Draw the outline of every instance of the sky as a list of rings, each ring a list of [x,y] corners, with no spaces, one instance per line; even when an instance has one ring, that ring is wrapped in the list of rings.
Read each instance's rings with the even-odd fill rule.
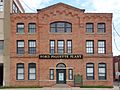
[[[60,2],[71,5],[78,8],[83,9],[85,9],[86,14],[88,12],[92,12],[90,13],[94,12],[107,13],[113,13],[113,24],[111,24],[115,26],[114,27],[112,31],[112,44],[113,54],[114,56],[119,55],[120,55],[120,0],[21,0],[19,1],[23,4],[22,5],[27,13],[35,13],[37,9],[39,9],[55,4]]]

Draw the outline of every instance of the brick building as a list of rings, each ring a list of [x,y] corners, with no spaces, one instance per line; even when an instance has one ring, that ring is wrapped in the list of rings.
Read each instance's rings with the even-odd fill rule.
[[[118,77],[117,72],[120,72],[120,55],[118,56],[114,56],[113,59],[113,75],[114,81],[118,80],[119,79],[120,81],[120,77]]]
[[[4,85],[5,83],[4,84],[5,80],[4,78],[6,75],[5,71],[6,67],[5,68],[6,64],[5,66],[6,63],[4,63],[5,59],[4,58],[4,48],[6,48],[6,45],[4,44],[5,42],[5,38],[4,34],[6,33],[5,29],[6,31],[6,26],[7,28],[10,24],[8,18],[9,17],[6,17],[6,15],[10,15],[10,13],[24,13],[25,12],[19,0],[0,0],[0,86]],[[7,66],[8,68],[8,63]],[[10,16],[9,18],[10,19]],[[8,73],[8,70],[7,71]]]
[[[91,86],[100,86],[98,85],[112,86],[113,84],[112,51],[112,13],[85,13],[86,10],[73,7],[62,3],[60,3],[41,9],[37,9],[37,13],[11,14],[11,23],[10,54],[10,85],[13,86],[53,86],[57,84],[66,84],[70,86],[74,86],[77,81],[78,80],[78,85]],[[77,75],[81,80],[76,79]]]

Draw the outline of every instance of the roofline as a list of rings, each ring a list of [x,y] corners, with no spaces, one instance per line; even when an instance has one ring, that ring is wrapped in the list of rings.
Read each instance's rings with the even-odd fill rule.
[[[85,9],[80,9],[75,7],[68,4],[67,4],[60,2],[55,4],[54,4],[41,9],[37,9],[37,12],[45,10],[48,8],[61,4],[64,5],[71,7],[73,7],[75,9],[79,10],[83,12],[85,12]]]

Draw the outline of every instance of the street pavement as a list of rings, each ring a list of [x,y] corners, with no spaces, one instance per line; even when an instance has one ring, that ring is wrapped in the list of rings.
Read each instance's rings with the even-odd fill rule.
[[[48,87],[42,88],[20,88],[12,89],[14,88],[8,89],[0,89],[1,90],[120,90],[118,86],[114,86],[114,88],[80,88],[76,87],[68,88],[52,88]]]

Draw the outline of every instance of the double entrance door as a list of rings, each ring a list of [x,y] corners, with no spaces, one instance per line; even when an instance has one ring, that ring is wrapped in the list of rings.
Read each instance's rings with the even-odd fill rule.
[[[66,69],[57,69],[56,72],[56,77],[57,81],[56,79],[57,82],[55,83],[60,84],[66,84]]]

